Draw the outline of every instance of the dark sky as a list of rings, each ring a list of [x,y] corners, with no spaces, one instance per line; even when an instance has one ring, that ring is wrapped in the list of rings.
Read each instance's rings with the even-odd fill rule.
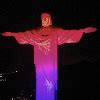
[[[95,66],[99,66],[100,63],[99,63],[100,59],[100,32],[99,28],[100,22],[100,13],[99,8],[100,4],[98,1],[94,0],[88,1],[90,0],[82,0],[84,1],[78,0],[51,0],[4,0],[1,2],[0,0],[0,32],[10,31],[15,32],[24,31],[32,29],[41,26],[40,14],[43,12],[48,12],[52,15],[53,23],[54,26],[61,27],[65,29],[77,29],[84,28],[90,26],[97,27],[98,31],[94,33],[88,34],[84,34],[84,35],[81,40],[78,44],[64,44],[58,47],[59,52],[59,64],[64,67],[68,65],[69,66],[79,66],[84,65],[84,66],[88,65],[90,66],[92,62]],[[16,40],[12,37],[2,37],[1,35],[0,40],[0,71],[3,72],[1,71],[16,69],[14,66],[19,66],[19,65],[24,66],[24,71],[22,77],[23,78],[29,68],[30,71],[34,70],[32,69],[33,63],[33,50],[34,50],[31,45],[19,45]],[[26,77],[28,78],[30,77],[29,73],[27,73]],[[97,65],[94,64],[98,63]],[[19,69],[21,68],[17,67]]]

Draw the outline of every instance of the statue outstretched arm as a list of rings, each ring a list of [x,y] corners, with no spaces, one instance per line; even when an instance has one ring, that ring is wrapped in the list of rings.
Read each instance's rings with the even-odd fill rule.
[[[35,34],[35,31],[30,32],[32,31],[27,31],[25,32],[16,32],[18,33],[10,32],[5,32],[0,35],[5,36],[12,36],[16,39],[19,44],[29,44],[34,45],[34,41],[36,41],[34,39],[36,38],[34,34]]]
[[[83,33],[91,33],[96,31],[98,29],[93,27],[92,27],[88,27],[83,29],[77,29],[79,30],[74,29],[70,30],[58,29],[58,45],[60,45],[66,43],[78,43],[81,39],[83,35]]]

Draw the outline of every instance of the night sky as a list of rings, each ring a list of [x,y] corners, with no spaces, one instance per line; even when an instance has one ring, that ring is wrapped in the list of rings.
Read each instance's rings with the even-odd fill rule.
[[[98,30],[96,32],[89,34],[84,34],[84,35],[79,43],[75,44],[64,44],[58,47],[58,51],[59,57],[58,56],[59,70],[59,100],[72,100],[76,99],[76,98],[80,100],[83,98],[86,100],[99,100],[99,92],[96,91],[99,90],[100,86],[100,81],[99,76],[100,70],[99,65],[100,67],[100,32],[99,28],[100,22],[99,17],[100,19],[100,13],[99,9],[100,3],[94,0],[93,1],[85,0],[84,1],[78,0],[45,0],[4,0],[1,2],[0,0],[0,33],[7,32],[7,31],[16,32],[23,32],[27,30],[34,29],[35,29],[41,26],[41,22],[40,17],[41,13],[45,12],[49,12],[51,14],[53,21],[53,25],[57,27],[60,27],[66,29],[79,29],[84,28],[90,26],[97,27]],[[8,75],[8,81],[7,83],[3,83],[1,82],[0,88],[3,87],[0,90],[4,90],[5,92],[5,88],[9,89],[6,91],[12,90],[14,93],[14,88],[20,91],[23,89],[32,89],[36,86],[31,84],[35,84],[35,69],[34,60],[33,55],[34,57],[33,50],[34,52],[33,46],[29,45],[22,45],[18,44],[16,40],[12,37],[6,37],[0,36],[0,72],[3,73],[7,73],[18,70],[18,73],[13,75]],[[86,91],[83,95],[82,91]],[[92,90],[95,89],[95,92]],[[6,92],[7,96],[8,92]],[[78,92],[75,91],[78,90]],[[66,99],[61,99],[64,98]]]

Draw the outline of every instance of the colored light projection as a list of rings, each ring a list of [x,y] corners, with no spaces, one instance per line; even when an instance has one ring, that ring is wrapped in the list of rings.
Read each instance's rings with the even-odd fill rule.
[[[88,33],[95,32],[96,30],[96,28],[90,27],[84,29],[74,30],[65,30],[61,28],[54,28],[51,26],[49,25],[53,25],[52,24],[50,20],[52,20],[47,18],[51,15],[48,16],[44,14],[44,16],[42,14],[42,19],[44,18],[45,17],[47,19],[44,19],[45,22],[42,21],[42,26],[40,29],[36,30],[35,29],[30,31],[14,33],[8,32],[3,33],[2,35],[5,36],[14,36],[18,43],[23,44],[29,44],[34,45],[34,61],[36,69],[36,100],[57,100],[57,90],[58,77],[57,60],[58,56],[57,51],[57,46],[66,43],[75,43],[79,42],[83,34],[84,33]],[[48,24],[48,20],[50,23],[51,24]]]

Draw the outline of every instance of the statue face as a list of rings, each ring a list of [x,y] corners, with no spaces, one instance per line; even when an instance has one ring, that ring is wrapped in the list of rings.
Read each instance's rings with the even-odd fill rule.
[[[42,25],[44,27],[48,27],[53,24],[52,23],[52,22],[50,14],[44,13],[41,15]]]

